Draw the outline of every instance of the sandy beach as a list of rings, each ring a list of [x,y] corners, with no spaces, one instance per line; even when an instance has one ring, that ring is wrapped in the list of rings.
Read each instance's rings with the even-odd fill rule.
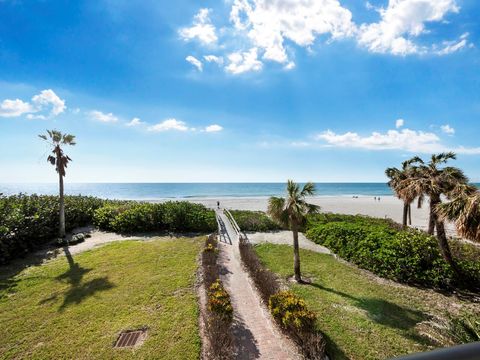
[[[373,197],[359,196],[357,199],[350,196],[324,196],[320,197],[313,197],[308,201],[319,206],[323,212],[329,212],[356,215],[358,214],[381,218],[389,218],[400,223],[402,222],[403,203],[397,198],[393,196],[385,196],[380,198],[380,201],[375,201]],[[209,198],[192,198],[188,200],[190,201],[203,204],[208,207],[215,208],[217,201],[220,201],[222,207],[229,209],[266,211],[268,204],[268,197],[244,198],[221,198],[217,199]],[[428,226],[428,217],[429,215],[428,202],[425,202],[422,209],[417,209],[416,204],[412,208],[412,226],[422,230],[426,230]],[[452,224],[447,224],[447,230],[450,235],[455,235],[455,231]]]

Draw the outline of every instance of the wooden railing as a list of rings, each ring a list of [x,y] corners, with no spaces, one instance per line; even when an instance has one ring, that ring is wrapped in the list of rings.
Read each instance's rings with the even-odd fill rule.
[[[231,213],[228,209],[224,209],[223,211],[225,215],[230,222],[232,226],[238,237],[238,240],[241,241],[246,239],[246,237],[242,232],[236,221]]]

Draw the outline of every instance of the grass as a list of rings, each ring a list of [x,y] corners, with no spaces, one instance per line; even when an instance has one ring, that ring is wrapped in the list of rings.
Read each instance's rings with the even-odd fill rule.
[[[290,283],[291,289],[298,295],[305,299],[309,308],[317,313],[319,329],[325,334],[327,341],[327,351],[336,359],[385,359],[409,353],[430,350],[435,347],[451,345],[450,340],[440,333],[436,333],[435,321],[445,315],[446,310],[462,310],[480,314],[480,306],[430,291],[414,288],[379,279],[350,265],[336,260],[333,256],[301,250],[302,273],[313,281],[311,285],[299,285]],[[284,279],[293,275],[293,263],[292,248],[285,245],[262,244],[254,247],[264,264]]]
[[[0,275],[0,359],[22,358],[37,359],[127,359],[131,358],[192,359],[199,358],[201,344],[198,332],[198,309],[194,286],[198,255],[205,238],[159,238],[152,241],[127,241],[114,243],[70,257],[61,257],[42,266],[32,266],[11,277]],[[148,327],[148,336],[144,344],[136,349],[112,349],[121,330]]]

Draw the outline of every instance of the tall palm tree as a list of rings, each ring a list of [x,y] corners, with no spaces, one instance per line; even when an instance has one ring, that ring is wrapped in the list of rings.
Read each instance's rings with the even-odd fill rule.
[[[452,152],[431,155],[431,160],[426,164],[419,165],[414,177],[406,180],[404,186],[405,191],[410,191],[419,195],[419,207],[421,207],[425,196],[428,196],[430,201],[430,208],[428,234],[433,235],[436,227],[439,247],[445,260],[451,265],[452,269],[458,273],[458,267],[453,259],[447,239],[445,231],[444,221],[438,215],[437,208],[442,202],[441,197],[450,193],[459,185],[468,183],[468,178],[464,175],[463,171],[455,167],[441,166],[451,160],[456,159],[456,155]]]
[[[438,215],[440,219],[454,222],[456,228],[459,235],[463,237],[476,242],[480,242],[480,191],[475,186],[468,184],[460,184],[453,190],[448,195],[450,202],[438,205],[437,208]]]
[[[319,207],[315,205],[306,202],[306,197],[311,196],[315,194],[315,185],[310,182],[306,183],[302,188],[292,180],[288,180],[287,185],[287,198],[273,197],[269,198],[268,214],[278,223],[292,230],[293,234],[294,264],[294,270],[295,280],[300,283],[302,281],[301,277],[300,262],[298,235],[299,228],[306,222],[306,215],[318,212]]]
[[[64,178],[66,174],[66,169],[71,158],[64,154],[62,146],[67,145],[72,146],[76,144],[74,135],[67,134],[63,134],[59,131],[55,130],[47,130],[47,135],[39,135],[40,138],[47,142],[52,149],[52,155],[47,156],[47,161],[54,165],[59,176],[59,233],[59,237],[65,237],[65,216],[64,193]]]
[[[395,192],[396,196],[404,202],[403,211],[403,227],[407,228],[408,217],[410,220],[410,226],[411,224],[411,204],[418,195],[410,189],[405,188],[405,180],[415,176],[415,173],[417,169],[416,164],[423,164],[422,158],[414,157],[404,162],[403,161],[401,170],[395,167],[386,169],[385,174],[390,179],[388,182],[389,187]]]

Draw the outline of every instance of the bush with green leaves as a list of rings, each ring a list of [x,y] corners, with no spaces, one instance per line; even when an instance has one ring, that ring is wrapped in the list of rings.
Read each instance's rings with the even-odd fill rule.
[[[480,263],[467,258],[462,255],[466,247],[475,252],[469,245],[451,247],[456,256],[458,265],[462,270],[463,278],[457,278],[451,268],[444,260],[439,250],[436,238],[420,231],[411,229],[403,230],[388,220],[377,219],[361,216],[348,216],[332,214],[322,214],[310,219],[307,225],[307,237],[317,243],[327,247],[341,257],[381,276],[401,282],[430,287],[448,289],[455,287],[463,287],[472,290],[477,290],[480,285]]]
[[[12,259],[24,256],[30,252],[49,242],[57,236],[59,227],[59,201],[57,196],[47,196],[19,194],[0,198],[0,264],[6,263]],[[69,231],[77,227],[85,226],[92,223],[94,212],[104,204],[103,200],[97,198],[81,196],[65,196],[65,202],[66,230]]]
[[[242,231],[261,232],[274,231],[278,230],[282,230],[282,227],[275,222],[265,213],[261,211],[237,210],[231,210],[230,212],[235,220]]]
[[[169,202],[153,204],[151,203],[134,203],[132,202],[118,205],[112,204],[108,204],[96,211],[94,217],[94,224],[103,230],[114,231],[120,233],[128,233],[154,231],[187,232],[202,232],[206,233],[215,231],[217,227],[214,211],[206,208],[205,206],[188,202],[177,202],[169,201]]]

